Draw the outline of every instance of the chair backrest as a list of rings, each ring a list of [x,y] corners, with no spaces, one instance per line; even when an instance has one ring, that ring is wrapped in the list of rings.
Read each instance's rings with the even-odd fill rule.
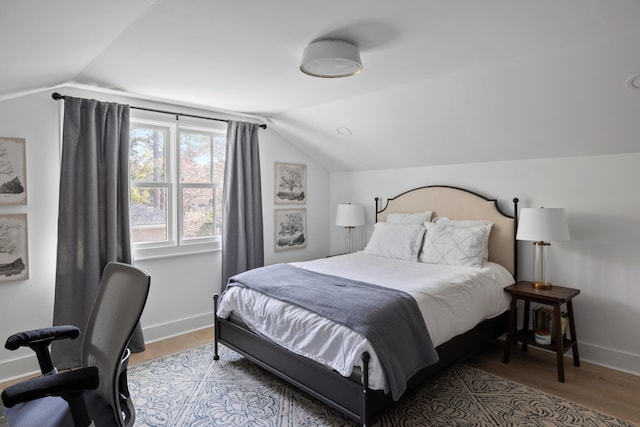
[[[98,390],[110,404],[114,411],[114,417],[121,423],[123,410],[120,406],[119,387],[120,363],[125,353],[134,330],[138,323],[146,302],[150,286],[150,275],[145,271],[127,264],[115,263],[108,263],[103,272],[98,292],[86,326],[82,348],[82,367],[95,366],[99,371],[100,384]],[[131,417],[136,417],[132,412]]]

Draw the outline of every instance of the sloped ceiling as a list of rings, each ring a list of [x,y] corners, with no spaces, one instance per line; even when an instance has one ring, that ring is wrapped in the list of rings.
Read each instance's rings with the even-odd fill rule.
[[[333,171],[382,169],[481,161],[640,152],[640,90],[628,87],[625,80],[640,71],[640,2],[633,0],[421,0],[372,1],[368,0],[325,0],[319,3],[294,0],[110,0],[58,0],[54,1],[26,0],[0,3],[0,98],[67,83],[93,86],[213,110],[235,111],[260,116],[275,131]],[[359,45],[365,70],[357,76],[340,79],[318,79],[302,74],[298,69],[303,49],[309,42],[323,38],[341,38]],[[342,126],[351,130],[348,136],[336,132]]]

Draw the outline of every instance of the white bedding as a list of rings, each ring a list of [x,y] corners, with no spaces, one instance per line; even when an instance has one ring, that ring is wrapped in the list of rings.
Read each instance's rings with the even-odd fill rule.
[[[509,308],[509,301],[502,288],[513,283],[513,278],[508,271],[498,264],[487,262],[483,268],[464,267],[430,264],[392,259],[358,252],[350,254],[304,262],[296,262],[291,265],[321,273],[335,275],[401,290],[413,296],[417,302],[435,347],[471,329],[483,320],[497,316]],[[293,352],[317,361],[335,370],[344,376],[350,376],[355,366],[362,367],[360,357],[365,350],[371,355],[369,373],[370,389],[389,390],[375,351],[364,337],[343,326],[299,307],[267,297],[249,289],[234,286],[225,291],[218,307],[218,317],[227,318],[232,312],[243,320],[251,329]]]

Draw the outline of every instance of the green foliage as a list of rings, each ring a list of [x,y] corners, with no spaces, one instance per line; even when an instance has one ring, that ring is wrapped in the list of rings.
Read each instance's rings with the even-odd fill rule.
[[[220,233],[222,210],[222,184],[224,177],[224,170],[226,150],[226,139],[224,135],[210,132],[186,129],[179,129],[177,143],[179,166],[178,184],[172,188],[181,192],[183,216],[182,235],[187,238],[212,236]],[[165,150],[169,148],[169,132],[164,128],[151,125],[141,125],[130,130],[130,180],[139,184],[131,189],[131,204],[137,206],[141,216],[139,225],[146,225],[157,212],[166,212],[169,194],[165,188],[155,188],[151,185],[145,187],[145,183],[166,183],[169,177],[165,176]],[[202,184],[207,187],[195,187]]]

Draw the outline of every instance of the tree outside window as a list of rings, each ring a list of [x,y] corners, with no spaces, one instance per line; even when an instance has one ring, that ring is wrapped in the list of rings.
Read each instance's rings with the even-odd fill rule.
[[[181,246],[219,241],[222,225],[222,190],[226,145],[226,130],[222,129],[194,127],[138,120],[132,120],[130,131],[131,218],[133,241],[138,247]]]

